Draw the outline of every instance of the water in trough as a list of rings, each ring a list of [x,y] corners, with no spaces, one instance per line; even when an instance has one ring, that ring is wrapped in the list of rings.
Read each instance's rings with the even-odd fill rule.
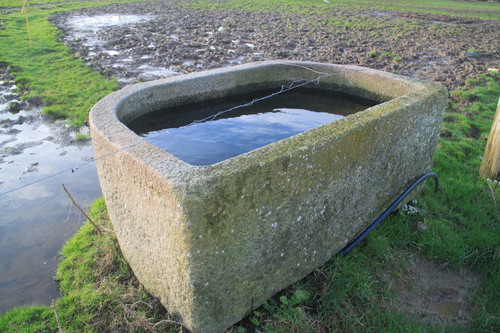
[[[276,90],[260,91],[174,107],[149,113],[137,118],[126,125],[151,143],[165,150],[192,165],[206,165],[213,164],[306,131],[375,105],[374,101],[346,95],[336,94],[318,89],[302,88],[290,91],[256,102],[251,105],[235,109],[235,107],[275,93]],[[210,117],[219,113],[223,113],[216,117]]]

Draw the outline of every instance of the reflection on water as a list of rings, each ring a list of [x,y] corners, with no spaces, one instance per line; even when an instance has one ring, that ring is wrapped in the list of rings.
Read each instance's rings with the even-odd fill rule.
[[[193,165],[209,165],[250,151],[339,119],[350,114],[358,112],[376,104],[374,101],[336,93],[327,90],[302,88],[275,95],[276,90],[265,90],[173,107],[153,112],[141,116],[126,124],[134,131],[144,137],[149,142]],[[236,107],[250,101],[258,101],[242,108]],[[204,122],[197,121],[206,117],[212,120]],[[222,113],[213,119],[209,116]],[[274,97],[265,99],[263,97],[272,95]]]
[[[112,14],[102,14],[104,15],[87,16],[79,15],[75,15],[69,18],[68,22],[75,30],[84,31],[90,30],[92,31],[96,31],[102,28],[144,22],[152,19],[156,16],[152,15],[134,15]]]
[[[10,193],[0,197],[0,314],[18,305],[47,304],[59,296],[56,285],[53,279],[58,262],[58,254],[61,247],[78,229],[84,220],[75,207],[71,207],[71,202],[61,187],[62,182],[66,185],[81,207],[86,207],[96,198],[101,195],[94,164],[90,163],[72,173],[68,172]],[[23,124],[22,135],[11,137],[9,142],[0,142],[4,152],[14,149],[15,154],[2,154],[0,160],[0,194],[37,180],[62,170],[74,167],[86,159],[92,157],[92,150],[89,144],[63,147],[51,141],[45,125],[41,123],[30,127]],[[33,139],[41,141],[29,141]]]
[[[443,302],[438,304],[434,307],[434,311],[438,313],[443,316],[456,318],[459,317],[460,313],[462,310],[462,303],[453,301],[451,302]]]

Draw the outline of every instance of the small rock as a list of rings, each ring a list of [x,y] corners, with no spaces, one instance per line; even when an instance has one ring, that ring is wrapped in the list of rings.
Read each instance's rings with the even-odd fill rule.
[[[32,97],[28,99],[28,101],[29,105],[34,106],[35,106],[39,107],[43,105],[43,99],[39,97]]]
[[[90,136],[90,130],[89,126],[85,125],[84,125],[80,127],[78,131],[81,134],[86,136]]]
[[[13,113],[17,113],[18,112],[22,109],[21,102],[14,100],[9,103],[9,111]]]
[[[420,230],[424,231],[428,231],[429,229],[428,225],[425,222],[421,221],[417,223],[417,228]]]
[[[12,74],[8,72],[4,74],[4,79],[7,80],[12,80],[16,77],[12,75]]]
[[[38,167],[37,167],[39,163],[37,162],[35,162],[33,163],[26,168],[23,172],[23,174],[30,173],[28,172],[33,172],[38,170]]]
[[[436,305],[433,310],[437,313],[443,316],[456,318],[460,315],[462,308],[462,304],[459,302],[443,302]]]

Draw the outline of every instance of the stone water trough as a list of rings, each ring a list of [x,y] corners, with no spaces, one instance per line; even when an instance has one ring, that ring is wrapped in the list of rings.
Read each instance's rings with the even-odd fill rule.
[[[417,178],[431,169],[434,150],[437,144],[447,93],[443,86],[365,68],[306,62],[269,61],[184,75],[130,86],[109,95],[96,104],[90,115],[91,134],[96,157],[111,154],[96,161],[101,186],[122,252],[140,282],[159,299],[177,321],[193,332],[222,332],[279,291],[304,277],[327,261],[370,224]],[[125,125],[139,116],[162,108],[268,88],[277,89],[296,80],[315,80],[322,73],[331,73],[309,86],[376,100],[379,104],[337,120],[218,163],[202,166],[194,166],[145,141]]]

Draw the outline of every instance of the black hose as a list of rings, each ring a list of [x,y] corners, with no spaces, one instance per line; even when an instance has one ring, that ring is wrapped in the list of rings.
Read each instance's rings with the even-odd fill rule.
[[[400,204],[411,192],[414,188],[427,179],[427,178],[432,177],[435,179],[435,186],[434,191],[437,192],[439,187],[439,179],[437,174],[433,172],[430,172],[423,175],[402,193],[382,214],[364,231],[357,237],[346,246],[340,253],[340,255],[345,255],[363,239],[371,231],[383,220],[394,210],[396,206]]]

